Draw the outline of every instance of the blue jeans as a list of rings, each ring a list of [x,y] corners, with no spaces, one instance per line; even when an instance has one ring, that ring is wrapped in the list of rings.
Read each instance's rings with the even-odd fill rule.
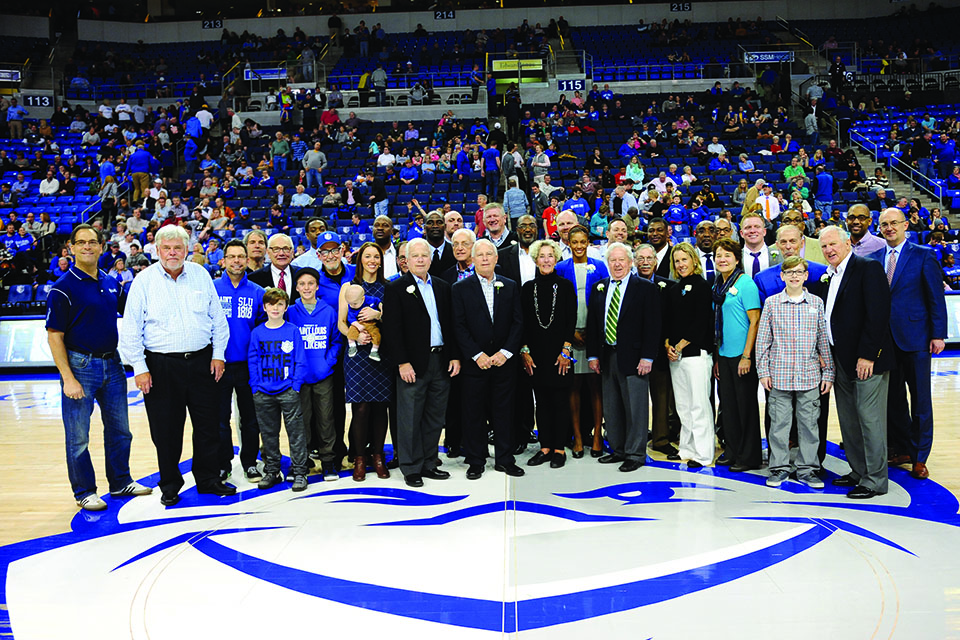
[[[389,199],[384,199],[384,200],[374,203],[374,211],[375,217],[383,215],[389,217]]]
[[[322,187],[322,179],[321,174],[319,170],[310,168],[306,172],[307,188],[310,189],[316,185],[318,187]]]
[[[275,171],[287,171],[287,158],[282,156],[274,156],[273,159],[274,167],[273,167]]]
[[[129,456],[132,438],[128,424],[126,376],[117,355],[107,361],[72,351],[68,351],[68,359],[71,370],[85,392],[82,399],[73,399],[61,394],[62,415],[65,431],[66,455],[68,475],[77,501],[97,492],[95,474],[88,450],[90,422],[95,400],[100,407],[104,429],[105,467],[110,491],[120,491],[132,481],[129,469]]]

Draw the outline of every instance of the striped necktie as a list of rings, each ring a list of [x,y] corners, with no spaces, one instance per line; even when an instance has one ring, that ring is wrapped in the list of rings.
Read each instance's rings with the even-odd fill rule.
[[[620,302],[621,298],[620,285],[622,281],[614,281],[614,289],[611,301],[608,308],[605,324],[605,334],[606,342],[611,345],[616,345],[617,341],[617,328]]]
[[[888,285],[892,285],[892,281],[894,277],[896,267],[897,259],[897,251],[891,251],[888,258],[887,262],[886,271],[886,276],[888,281]]]

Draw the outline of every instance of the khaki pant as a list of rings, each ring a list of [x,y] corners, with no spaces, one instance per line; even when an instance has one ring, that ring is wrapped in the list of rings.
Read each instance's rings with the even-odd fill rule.
[[[381,342],[381,334],[376,322],[367,322],[365,323],[361,323],[371,338],[371,344],[375,346],[379,346]],[[348,329],[347,337],[349,341],[357,342],[360,332],[352,323]]]
[[[145,197],[149,193],[150,187],[150,177],[148,173],[142,172],[136,172],[131,175],[133,186],[133,203],[138,203],[141,201],[141,197]]]

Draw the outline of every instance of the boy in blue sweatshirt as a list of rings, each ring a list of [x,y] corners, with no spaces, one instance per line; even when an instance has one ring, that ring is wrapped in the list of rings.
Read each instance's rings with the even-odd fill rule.
[[[337,312],[322,300],[317,299],[320,277],[317,270],[310,266],[297,271],[295,285],[300,296],[287,313],[288,321],[299,328],[304,344],[306,363],[300,398],[304,427],[309,436],[309,449],[318,449],[325,482],[339,479],[335,464],[334,446],[336,441],[334,406],[334,368],[339,358],[342,342],[339,338]]]
[[[279,446],[280,416],[282,412],[290,448],[291,469],[290,474],[293,478],[292,491],[304,491],[307,487],[307,473],[308,469],[306,435],[302,419],[299,391],[304,381],[306,359],[303,342],[298,328],[283,319],[288,305],[288,294],[281,289],[269,287],[263,295],[263,304],[267,317],[266,323],[254,328],[251,333],[248,357],[249,376],[262,440],[263,477],[258,484],[258,489],[270,489],[284,480],[280,468],[281,455]]]

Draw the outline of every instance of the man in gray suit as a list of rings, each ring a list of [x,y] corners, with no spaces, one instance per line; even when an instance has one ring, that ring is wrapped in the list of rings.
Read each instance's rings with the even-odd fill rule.
[[[741,227],[740,234],[744,240],[742,262],[745,273],[753,278],[762,271],[770,267],[782,263],[782,258],[778,250],[774,247],[769,247],[765,244],[766,228],[764,218],[757,213],[749,213],[744,215],[741,221]]]

